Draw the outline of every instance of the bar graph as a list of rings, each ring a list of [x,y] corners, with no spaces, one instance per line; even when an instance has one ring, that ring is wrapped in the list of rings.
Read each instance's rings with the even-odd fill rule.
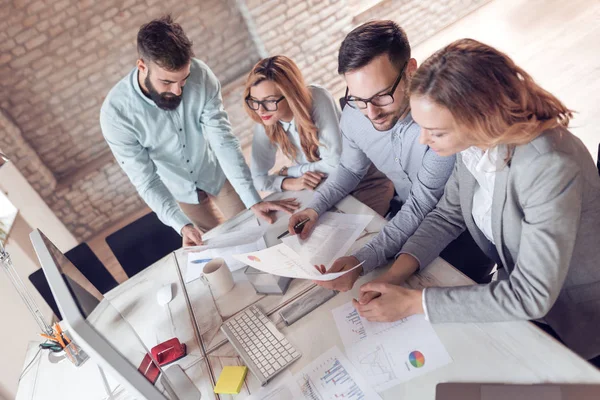
[[[348,373],[344,367],[337,358],[334,358],[331,367],[325,370],[323,374],[320,378],[321,382],[327,387],[335,387],[336,389],[335,399],[346,399],[359,400],[364,399],[364,395],[362,391],[354,381],[352,377]]]
[[[352,308],[352,311],[346,315],[346,320],[347,324],[351,327],[351,331],[361,340],[365,339],[367,336],[362,320],[356,309]]]
[[[302,394],[301,398],[305,400],[381,400],[381,398],[369,385],[340,350],[336,347],[333,347],[302,369],[302,370],[294,379]]]

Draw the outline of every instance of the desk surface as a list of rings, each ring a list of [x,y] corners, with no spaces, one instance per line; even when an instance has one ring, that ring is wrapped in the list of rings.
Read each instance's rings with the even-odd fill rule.
[[[200,279],[183,284],[187,264],[185,255],[179,251],[166,257],[109,292],[105,297],[133,325],[147,349],[175,336],[187,345],[188,355],[178,362],[201,391],[204,399],[216,399],[211,387],[223,366],[243,363],[218,329],[222,321],[251,304],[257,304],[302,353],[303,357],[289,368],[294,374],[334,345],[345,351],[330,311],[358,294],[358,285],[372,279],[384,269],[362,278],[352,291],[340,294],[291,326],[286,328],[276,311],[297,297],[310,294],[313,285],[310,281],[294,280],[284,296],[257,295],[240,270],[233,274],[237,284],[233,290],[221,298],[213,300],[209,290]],[[434,399],[436,384],[440,382],[494,382],[527,383],[555,382],[566,383],[600,383],[600,372],[528,321],[507,323],[437,324],[434,328],[454,361],[450,364],[381,393],[383,399],[409,398]],[[107,397],[97,368],[91,360],[78,370],[66,362],[50,365],[44,352],[26,371],[20,383],[16,399],[52,399],[54,392],[59,399],[102,399]],[[408,284],[414,287],[469,285],[472,281],[439,258],[420,273],[410,278]],[[336,205],[341,212],[375,215],[364,236],[352,248],[360,247],[385,225],[386,221],[351,196]],[[176,287],[174,299],[165,307],[157,307],[155,290],[168,282]],[[207,238],[229,230],[253,215],[246,212],[205,234]],[[243,399],[260,388],[259,382],[249,373],[242,391],[235,399]],[[109,385],[119,400],[129,398],[116,381],[109,379]],[[25,365],[29,364],[38,349],[35,343],[27,353]],[[69,392],[56,393],[57,383],[68,382]],[[303,205],[309,200],[310,191],[297,194]],[[273,245],[278,229],[265,238],[268,245]],[[291,196],[287,193],[272,195],[276,197]],[[234,397],[226,395],[220,395],[223,400]]]

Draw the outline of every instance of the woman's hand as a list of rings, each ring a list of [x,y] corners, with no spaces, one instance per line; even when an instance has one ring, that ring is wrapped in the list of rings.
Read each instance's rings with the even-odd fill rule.
[[[422,305],[422,290],[414,290],[387,283],[371,282],[364,285],[360,288],[361,293],[380,293],[380,296],[371,299],[366,304],[362,304],[353,299],[353,304],[361,316],[370,321],[383,322],[392,322],[416,314],[423,314],[424,312]]]
[[[304,174],[300,177],[296,178],[287,178],[283,180],[282,185],[282,189],[289,191],[298,191],[307,189],[308,190],[314,190],[326,176],[325,174],[318,172],[313,172],[309,171]]]

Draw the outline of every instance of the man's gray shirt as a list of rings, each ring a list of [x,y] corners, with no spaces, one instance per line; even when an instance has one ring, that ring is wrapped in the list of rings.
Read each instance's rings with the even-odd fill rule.
[[[398,121],[393,128],[387,131],[377,131],[361,111],[348,106],[343,109],[341,121],[343,148],[339,167],[335,171],[318,190],[307,208],[312,208],[320,215],[351,192],[365,175],[371,162],[393,182],[399,199],[402,203],[401,209],[376,237],[353,255],[360,261],[364,261],[363,272],[367,273],[384,264],[397,255],[406,241],[416,230],[424,218],[437,204],[443,193],[446,182],[453,171],[455,156],[443,157],[438,155],[427,146],[419,143],[420,128],[412,118],[410,113],[403,119]]]

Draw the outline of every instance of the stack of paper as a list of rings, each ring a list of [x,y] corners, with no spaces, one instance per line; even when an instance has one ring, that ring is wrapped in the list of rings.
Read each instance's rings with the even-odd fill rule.
[[[267,249],[233,256],[237,260],[265,272],[275,275],[296,278],[319,280],[332,280],[350,271],[323,275],[313,266],[322,265],[328,268],[335,260],[345,254],[363,231],[371,220],[373,216],[333,213],[328,212],[321,216],[313,231],[307,240],[302,240],[296,235],[287,237],[282,240],[282,244],[271,247]]]

